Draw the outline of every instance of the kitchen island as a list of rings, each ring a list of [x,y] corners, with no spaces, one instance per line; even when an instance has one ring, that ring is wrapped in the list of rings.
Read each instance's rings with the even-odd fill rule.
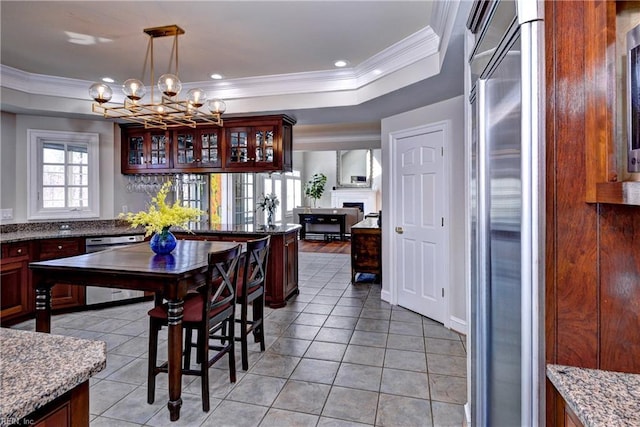
[[[102,342],[42,333],[0,328],[0,347],[2,351],[0,359],[0,426],[16,424],[23,425],[37,425],[41,423],[48,425],[63,426],[69,425],[82,426],[89,426],[89,378],[106,367],[106,344]]]

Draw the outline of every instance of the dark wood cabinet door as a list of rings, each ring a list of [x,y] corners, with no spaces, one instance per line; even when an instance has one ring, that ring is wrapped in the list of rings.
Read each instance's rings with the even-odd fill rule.
[[[251,129],[247,127],[234,127],[232,128],[226,129],[226,136],[225,140],[226,146],[226,160],[225,167],[230,168],[243,168],[250,167],[253,163],[252,157],[250,155],[250,150],[249,137]]]
[[[284,295],[287,297],[297,292],[298,288],[298,236],[296,231],[285,236],[284,251],[284,268],[285,272],[284,277]]]
[[[214,172],[220,169],[222,165],[221,159],[220,132],[220,128],[211,128],[178,130],[173,132],[174,149],[173,150],[173,164],[174,168],[193,172]]]
[[[121,169],[122,173],[136,173],[159,172],[168,171],[171,167],[171,154],[170,150],[171,144],[170,133],[163,131],[151,131],[139,129],[132,129],[124,128],[122,132],[121,145],[122,158],[121,161]]]
[[[30,314],[33,302],[33,294],[29,277],[28,260],[27,256],[2,259],[0,262],[0,321],[3,327],[13,319],[19,318]]]

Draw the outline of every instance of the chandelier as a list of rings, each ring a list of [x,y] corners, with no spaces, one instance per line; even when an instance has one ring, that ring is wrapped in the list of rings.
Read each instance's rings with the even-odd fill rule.
[[[113,95],[113,91],[107,84],[99,82],[93,84],[89,89],[90,96],[95,101],[92,105],[92,112],[101,114],[108,119],[120,119],[144,125],[145,128],[154,128],[165,129],[182,126],[194,127],[204,124],[223,126],[222,115],[226,109],[226,103],[220,98],[208,99],[204,90],[200,88],[195,88],[188,91],[185,101],[177,99],[183,85],[178,77],[178,36],[184,34],[184,30],[176,25],[143,29],[149,37],[146,60],[150,59],[150,103],[144,103],[143,99],[146,93],[146,86],[139,79],[129,79],[124,82],[122,89],[125,95],[124,104],[108,105]],[[166,36],[174,36],[172,54],[169,64],[175,59],[175,74],[168,73],[161,76],[157,83],[157,88],[161,94],[160,102],[154,102],[154,66],[153,39]],[[206,103],[208,112],[200,110]]]

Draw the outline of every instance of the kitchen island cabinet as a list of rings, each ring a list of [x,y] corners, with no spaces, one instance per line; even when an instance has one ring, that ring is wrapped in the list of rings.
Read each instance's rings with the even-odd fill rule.
[[[251,225],[219,225],[214,228],[202,230],[197,230],[192,233],[176,231],[174,233],[178,239],[184,239],[214,241],[233,241],[242,242],[262,237],[267,235],[271,236],[265,288],[265,304],[272,308],[278,308],[286,305],[286,300],[299,292],[298,287],[298,234],[301,228],[300,224],[284,224],[271,227],[255,227]]]
[[[89,426],[89,378],[106,368],[106,346],[104,342],[34,332],[0,328],[0,346],[2,350],[2,357],[0,361],[0,403],[0,418],[2,425],[69,426]]]

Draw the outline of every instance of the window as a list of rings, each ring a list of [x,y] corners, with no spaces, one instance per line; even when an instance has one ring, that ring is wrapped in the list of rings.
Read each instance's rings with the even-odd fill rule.
[[[233,175],[232,181],[233,189],[233,207],[234,225],[253,224],[254,213],[255,209],[254,190],[254,185],[255,175],[252,173],[237,173]]]
[[[177,198],[181,201],[181,205],[199,209],[207,213],[208,200],[207,195],[208,180],[206,175],[186,174],[178,174],[175,181],[176,183],[175,193]],[[208,220],[206,216],[202,216],[199,221],[192,221],[188,223],[187,227],[192,230],[198,230],[203,228],[203,225],[208,224]]]
[[[280,203],[275,212],[275,216],[274,220],[277,222],[282,222],[282,210],[283,206],[282,195],[282,175],[278,173],[271,173],[273,174],[266,175],[264,179],[263,185],[264,195],[275,193]],[[258,219],[259,224],[262,220],[265,224],[266,222],[267,213],[263,211],[259,211],[258,214],[262,216]]]
[[[302,205],[302,194],[301,171],[294,170],[291,172],[284,173],[286,185],[286,204],[284,208],[287,215],[292,215],[294,208]]]
[[[98,176],[99,162],[98,143],[99,139],[98,134],[36,130],[29,129],[27,133],[28,139],[28,187],[29,191],[28,204],[28,219],[70,219],[99,217],[99,202],[100,198]]]

